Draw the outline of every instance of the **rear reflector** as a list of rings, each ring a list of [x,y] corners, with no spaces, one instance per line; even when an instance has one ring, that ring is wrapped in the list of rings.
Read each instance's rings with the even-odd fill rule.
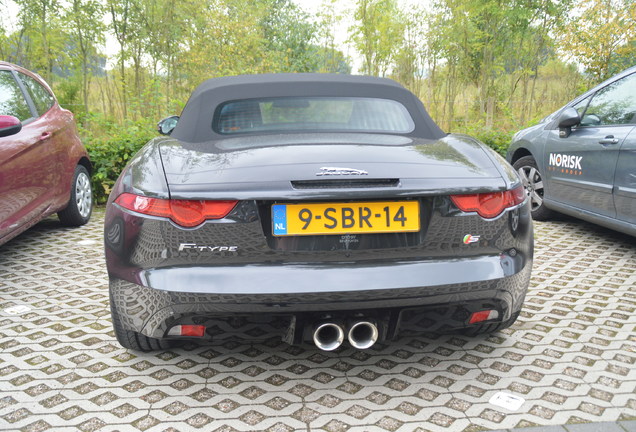
[[[521,186],[514,189],[506,191],[498,192],[463,195],[454,195],[450,198],[456,206],[464,212],[477,212],[482,218],[491,219],[497,217],[507,208],[513,207],[523,203],[526,197],[525,189]]]
[[[168,336],[176,336],[197,337],[203,337],[205,333],[205,326],[201,325],[178,325],[171,328],[168,332]]]
[[[495,319],[499,317],[499,315],[497,310],[488,310],[484,311],[474,312],[471,316],[469,322],[469,324],[473,324],[478,323],[484,321]]]
[[[178,225],[189,228],[196,227],[206,220],[221,219],[228,215],[236,205],[238,201],[216,201],[194,200],[171,200],[141,196],[128,193],[123,193],[114,201],[119,205],[129,210],[148,215],[169,218]]]

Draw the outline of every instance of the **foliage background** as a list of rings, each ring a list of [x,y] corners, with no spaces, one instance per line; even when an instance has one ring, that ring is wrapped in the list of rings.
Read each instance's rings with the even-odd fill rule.
[[[513,133],[545,116],[591,86],[636,63],[636,3],[632,0],[434,0],[417,3],[392,0],[324,0],[313,14],[289,0],[0,0],[0,58],[36,71],[52,85],[61,104],[75,112],[81,132],[95,167],[93,179],[97,199],[103,202],[119,172],[135,152],[154,135],[158,119],[180,112],[193,88],[206,78],[249,73],[302,72],[360,73],[394,78],[419,96],[435,120],[448,132],[464,132],[477,137],[503,154]],[[344,34],[345,44],[335,41]]]

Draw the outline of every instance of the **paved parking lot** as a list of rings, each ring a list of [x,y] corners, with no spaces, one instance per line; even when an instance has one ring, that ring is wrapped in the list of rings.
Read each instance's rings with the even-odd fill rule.
[[[311,346],[293,347],[276,340],[250,345],[231,342],[221,345],[193,346],[150,354],[127,351],[117,344],[112,333],[101,241],[103,213],[98,210],[89,226],[78,229],[62,229],[53,217],[0,248],[0,430],[175,431],[325,430],[330,431],[475,431],[594,422],[618,422],[626,429],[633,428],[636,415],[636,243],[633,238],[571,219],[536,224],[536,258],[531,288],[519,321],[511,328],[487,337],[439,336],[408,337],[361,352],[345,347],[334,353],[324,353]],[[500,391],[524,400],[518,409],[508,410],[490,399]]]

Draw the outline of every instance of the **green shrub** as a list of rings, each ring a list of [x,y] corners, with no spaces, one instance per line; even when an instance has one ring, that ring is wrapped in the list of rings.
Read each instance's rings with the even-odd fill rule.
[[[512,140],[513,135],[517,131],[508,131],[492,129],[483,129],[472,135],[496,151],[503,156],[505,156],[507,150]]]
[[[100,116],[92,115],[89,121],[90,133],[87,129],[81,131],[82,137],[91,159],[93,166],[92,185],[96,202],[101,203],[106,202],[108,195],[119,175],[128,162],[137,151],[152,138],[156,137],[155,126],[146,121],[138,122],[128,121],[121,125],[116,124]]]
[[[469,135],[481,141],[496,151],[504,157],[515,133],[525,127],[511,128],[488,128],[480,123],[467,124],[466,127],[462,128],[461,132]]]

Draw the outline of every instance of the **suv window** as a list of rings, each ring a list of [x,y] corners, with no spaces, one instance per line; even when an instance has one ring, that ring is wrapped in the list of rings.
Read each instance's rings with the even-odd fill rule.
[[[578,114],[582,117],[584,113],[586,108],[590,102],[591,96],[589,96],[579,102],[575,105],[572,107],[577,110]]]
[[[22,122],[32,117],[32,114],[20,88],[12,73],[6,70],[0,70],[0,115],[10,115],[16,117]]]
[[[632,124],[636,115],[636,74],[632,74],[613,83],[596,92],[586,110],[581,123],[582,126],[591,125],[609,125]]]
[[[42,115],[51,108],[54,103],[54,98],[42,85],[32,78],[26,75],[20,73],[19,76],[27,89],[35,105],[39,115]]]

